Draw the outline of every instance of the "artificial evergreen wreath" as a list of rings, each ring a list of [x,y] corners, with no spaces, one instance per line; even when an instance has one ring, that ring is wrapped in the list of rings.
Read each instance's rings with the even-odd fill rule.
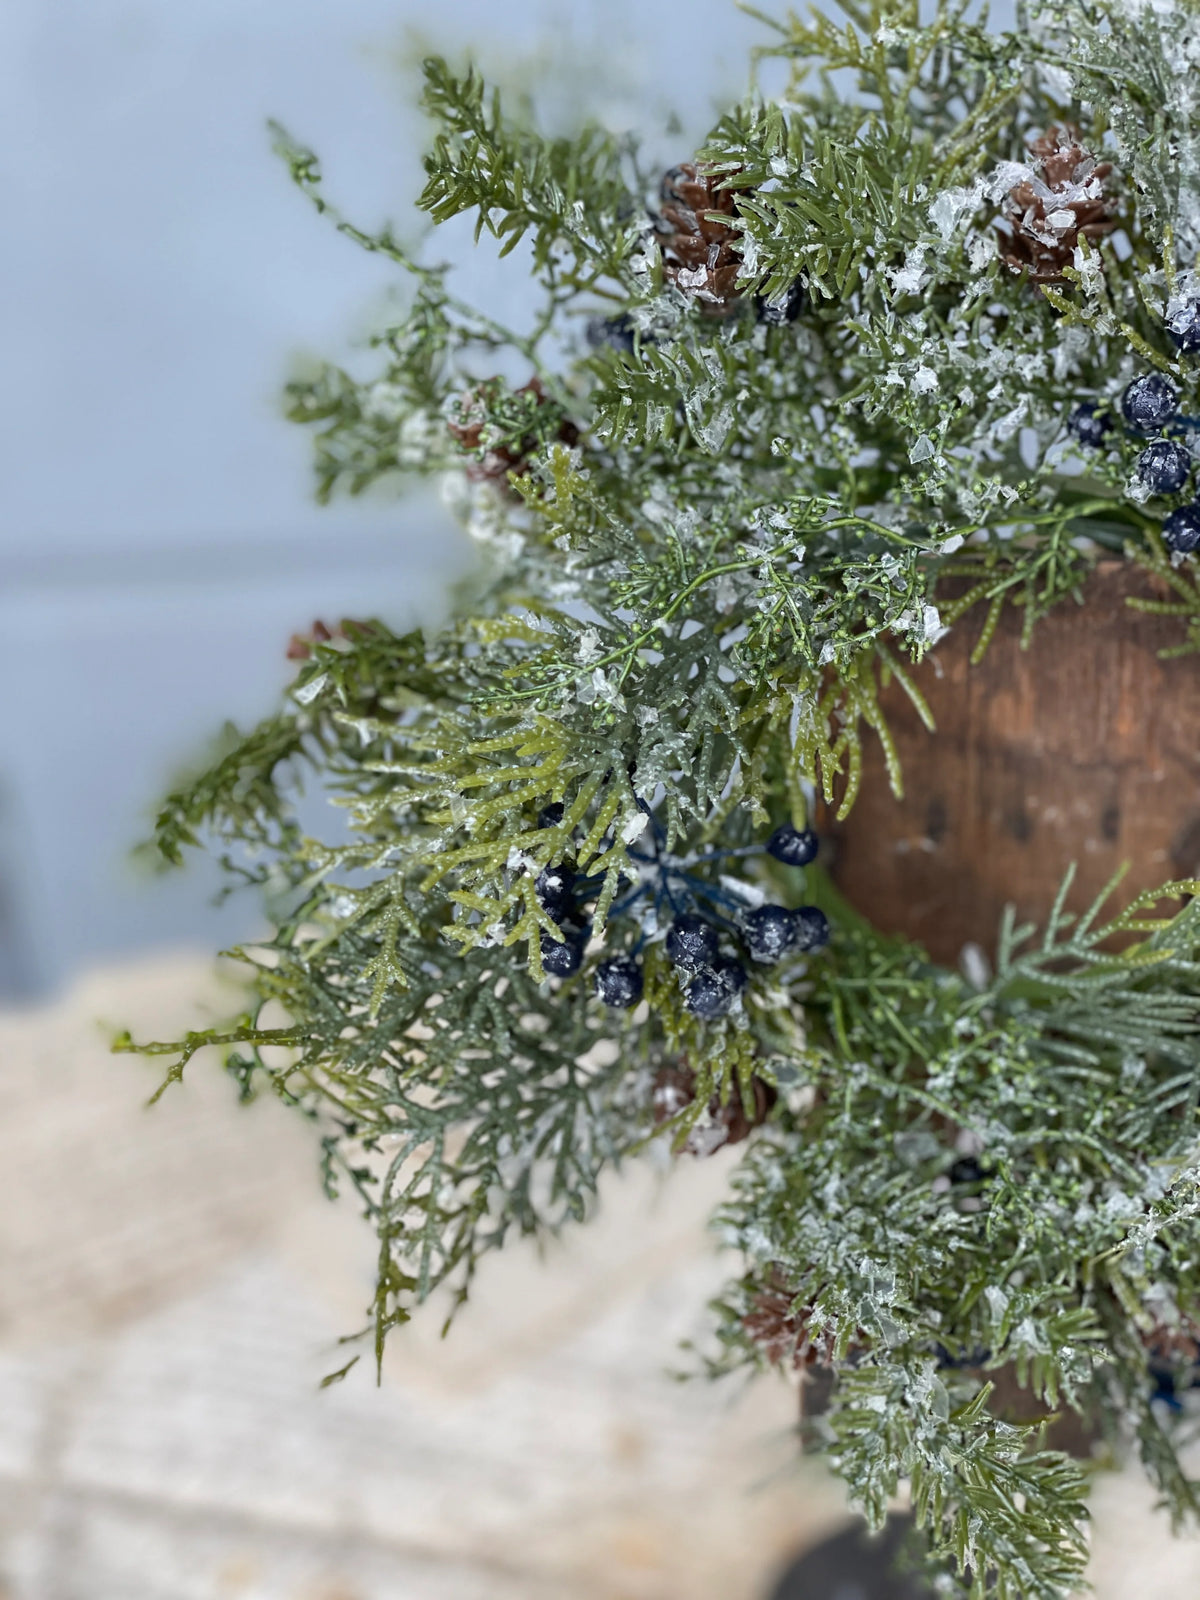
[[[1061,1598],[1079,1583],[1085,1558],[1085,1469],[1045,1445],[1044,1418],[1071,1409],[1134,1439],[1175,1515],[1198,1509],[1175,1440],[1200,1347],[1198,909],[1156,918],[1153,904],[1196,888],[1175,883],[1111,916],[1069,914],[1069,874],[1046,929],[1003,927],[993,976],[948,971],[851,912],[821,870],[819,810],[853,806],[867,740],[880,741],[901,784],[879,692],[897,683],[922,705],[907,668],[970,614],[985,650],[1005,606],[1020,606],[1030,631],[1114,552],[1170,588],[1181,649],[1200,648],[1200,504],[1192,496],[1200,398],[1200,123],[1193,115],[1200,23],[1195,0],[1037,0],[1012,33],[990,34],[950,0],[923,26],[915,2],[842,0],[847,23],[777,21],[759,54],[791,70],[780,99],[751,93],[665,178],[643,170],[634,141],[596,129],[548,139],[467,73],[428,61],[424,104],[436,127],[421,206],[437,223],[467,211],[508,252],[522,247],[542,300],[528,331],[509,330],[454,298],[447,270],[331,211],[313,155],[278,136],[297,184],[340,230],[408,275],[408,310],[378,337],[379,373],[365,383],[332,366],[289,388],[289,415],[315,429],[319,498],[399,474],[447,474],[482,561],[449,626],[429,634],[351,620],[292,641],[299,668],[284,709],[229,746],[161,811],[157,845],[170,862],[203,833],[219,843],[232,876],[268,891],[274,938],[246,951],[255,1001],[231,1026],[140,1049],[172,1056],[170,1083],[200,1046],[218,1045],[246,1095],[264,1083],[318,1123],[329,1189],[352,1188],[379,1232],[376,1344],[439,1287],[462,1299],[484,1251],[587,1215],[601,1170],[655,1144],[682,1159],[748,1141],[719,1226],[745,1263],[718,1306],[719,1370],[769,1365],[835,1374],[829,1410],[812,1424],[858,1505],[876,1522],[905,1482],[947,1592]],[[306,836],[291,803],[305,771],[350,825]],[[988,1375],[1003,1372],[1036,1397],[1032,1421],[1004,1414]]]

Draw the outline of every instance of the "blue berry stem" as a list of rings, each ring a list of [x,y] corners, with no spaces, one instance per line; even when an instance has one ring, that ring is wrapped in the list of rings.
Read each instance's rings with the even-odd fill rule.
[[[664,899],[675,917],[683,914],[683,910],[672,891],[669,876],[664,875],[656,895],[655,904],[656,914],[661,912]]]
[[[666,833],[654,812],[645,800],[637,798],[636,803],[648,818],[651,824],[655,839],[657,844],[666,844]]]
[[[718,849],[684,858],[682,863],[689,867],[723,859],[744,858],[750,856],[762,856],[766,847],[759,845],[734,848]]]
[[[602,885],[607,875],[606,873],[596,873],[576,878],[576,887],[585,889]]]
[[[643,884],[612,905],[609,914],[611,918],[623,914],[634,906],[641,897],[649,892],[649,885]]]
[[[717,906],[739,913],[744,909],[743,905],[731,896],[706,884],[688,874],[683,874],[684,880],[693,895],[704,899]],[[737,932],[737,923],[718,915],[713,919],[731,931]]]

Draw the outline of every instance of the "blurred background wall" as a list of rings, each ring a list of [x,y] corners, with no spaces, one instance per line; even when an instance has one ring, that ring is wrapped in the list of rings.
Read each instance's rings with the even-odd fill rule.
[[[285,641],[314,617],[378,611],[397,623],[431,615],[470,553],[432,497],[317,508],[309,501],[308,438],[281,418],[278,395],[292,361],[308,352],[343,360],[378,315],[395,273],[338,237],[309,210],[270,151],[264,121],[273,115],[321,153],[332,192],[355,218],[412,225],[422,137],[412,64],[426,48],[473,53],[501,75],[542,73],[561,107],[589,106],[614,125],[642,125],[668,162],[689,152],[717,104],[744,88],[747,49],[767,32],[727,0],[575,0],[441,0],[115,0],[7,0],[0,8],[0,166],[5,295],[0,300],[5,377],[0,397],[0,617],[7,667],[0,705],[0,995],[35,995],[96,959],[182,942],[206,947],[248,929],[249,904],[212,908],[213,874],[198,860],[189,874],[153,881],[134,873],[127,852],[146,832],[156,797],[227,717],[248,721],[267,709],[286,676]],[[464,269],[464,289],[499,301],[520,293],[520,260],[497,275],[485,254]]]
[[[664,145],[667,157],[685,155],[719,99],[742,89],[747,47],[763,30],[723,0],[688,8],[599,0],[568,7],[532,0],[446,0],[435,9],[411,0],[8,0],[0,10],[0,163],[4,192],[3,388],[0,397],[0,619],[8,668],[0,709],[0,995],[45,992],[93,960],[181,942],[205,946],[247,931],[255,909],[243,901],[216,911],[205,865],[156,881],[134,871],[128,850],[146,831],[156,797],[228,716],[245,722],[265,712],[287,675],[286,639],[314,617],[380,613],[398,624],[431,615],[470,553],[432,495],[318,508],[309,501],[308,437],[282,419],[278,395],[293,360],[308,352],[344,360],[380,312],[395,272],[337,237],[305,204],[270,151],[265,119],[273,115],[321,153],[331,190],[355,218],[412,225],[423,134],[411,64],[424,48],[473,51],[505,72],[536,59],[588,91],[597,112],[626,125],[673,102],[686,126]],[[498,283],[482,262],[463,276],[489,296],[519,294],[519,263]]]

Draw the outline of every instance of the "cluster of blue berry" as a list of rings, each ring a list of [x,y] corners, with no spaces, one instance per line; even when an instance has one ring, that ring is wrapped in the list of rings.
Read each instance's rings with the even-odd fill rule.
[[[1120,396],[1120,413],[1128,429],[1143,438],[1200,426],[1200,421],[1180,415],[1178,394],[1172,382],[1155,371],[1133,380]],[[1134,469],[1139,481],[1151,495],[1173,495],[1184,491],[1192,472],[1193,458],[1189,450],[1174,438],[1152,437],[1136,458]],[[1096,402],[1085,401],[1075,406],[1068,419],[1068,429],[1081,444],[1096,449],[1103,447],[1114,427],[1113,415]],[[1162,536],[1167,548],[1176,553],[1192,553],[1200,544],[1200,500],[1174,509],[1162,522]],[[1200,340],[1200,322],[1196,323],[1197,336]]]
[[[805,866],[815,858],[818,846],[815,833],[785,824],[775,829],[764,847],[710,851],[688,856],[670,855],[659,820],[645,807],[652,826],[653,851],[628,850],[637,874],[630,888],[613,903],[609,920],[639,914],[643,932],[633,948],[598,962],[594,976],[595,994],[609,1008],[628,1009],[641,1001],[645,982],[639,953],[669,917],[664,943],[666,958],[685,984],[685,1007],[699,1019],[712,1022],[728,1014],[749,980],[745,964],[727,949],[732,941],[754,962],[773,965],[789,954],[814,952],[827,945],[831,931],[824,913],[814,905],[791,909],[773,903],[749,907],[705,873],[720,862],[765,852],[786,865]],[[573,976],[581,967],[592,922],[586,908],[599,892],[603,877],[581,875],[564,863],[545,867],[535,881],[539,903],[559,928],[560,938],[543,932],[540,945],[543,970],[559,979]],[[539,826],[558,826],[564,809],[557,804],[541,812]]]

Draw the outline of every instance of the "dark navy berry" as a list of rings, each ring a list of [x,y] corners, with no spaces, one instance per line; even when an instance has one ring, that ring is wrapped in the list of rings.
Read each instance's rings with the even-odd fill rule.
[[[557,826],[562,821],[564,814],[564,805],[559,802],[553,802],[541,810],[538,815],[537,824],[540,829]]]
[[[1174,386],[1159,373],[1148,373],[1134,380],[1124,391],[1121,404],[1126,421],[1139,433],[1155,433],[1174,419],[1178,412],[1178,397]]]
[[[731,958],[724,958],[715,964],[713,971],[725,982],[730,986],[735,994],[739,994],[746,988],[748,981],[748,976],[745,969],[741,963]]]
[[[1154,494],[1172,494],[1182,489],[1188,478],[1192,464],[1191,456],[1182,446],[1172,441],[1159,439],[1152,442],[1139,454],[1135,464],[1135,471],[1140,481]]]
[[[1200,544],[1200,505],[1194,504],[1177,509],[1166,518],[1162,526],[1162,538],[1168,549],[1176,553],[1190,553],[1195,551]]]
[[[728,1014],[747,981],[746,974],[740,963],[727,960],[718,963],[716,967],[698,972],[689,982],[685,997],[686,1007],[692,1014],[705,1021],[716,1020]]]
[[[1164,321],[1166,331],[1179,350],[1185,353],[1193,353],[1200,349],[1200,298],[1188,297],[1170,301]]]
[[[1096,402],[1084,401],[1076,405],[1069,416],[1067,425],[1069,430],[1079,443],[1092,448],[1100,448],[1113,427],[1110,415],[1099,412]]]
[[[712,971],[706,970],[695,975],[688,985],[685,1000],[686,1007],[692,1014],[705,1021],[716,1020],[728,1014],[734,1000],[734,995],[726,984]]]
[[[991,1348],[978,1345],[969,1348],[956,1356],[944,1345],[938,1343],[933,1346],[936,1361],[939,1369],[959,1370],[982,1367],[991,1359]]]
[[[830,926],[824,912],[814,906],[801,906],[791,913],[793,949],[803,952],[812,952],[824,948],[830,941]]]
[[[715,928],[698,915],[687,913],[677,918],[670,927],[666,936],[665,947],[667,957],[672,966],[686,972],[695,972],[714,963],[718,952],[718,936]]]
[[[977,1158],[972,1155],[956,1160],[949,1169],[948,1177],[952,1185],[973,1185],[981,1183],[987,1175]]]
[[[537,897],[544,910],[556,922],[561,923],[571,912],[576,875],[571,868],[559,864],[545,867],[534,882]]]
[[[1168,1409],[1174,1412],[1181,1412],[1183,1408],[1177,1393],[1177,1373],[1167,1362],[1151,1361],[1147,1369],[1154,1386],[1149,1397],[1150,1402],[1159,1401],[1164,1403]]]
[[[602,962],[598,965],[595,975],[595,990],[598,997],[607,1007],[627,1009],[637,1004],[643,993],[643,974],[639,964],[632,956],[620,955]]]
[[[594,348],[607,347],[623,353],[633,353],[635,341],[635,325],[627,312],[611,317],[592,317],[586,325],[586,336],[588,344]],[[652,342],[642,334],[643,343]]]
[[[748,912],[742,917],[742,933],[747,950],[753,959],[760,962],[771,963],[779,961],[793,945],[795,934],[792,912],[779,905],[764,905]]]
[[[818,842],[816,834],[810,829],[799,830],[789,824],[783,824],[774,830],[767,843],[766,850],[774,858],[785,864],[798,867],[807,865],[817,856]]]
[[[798,276],[781,297],[771,299],[761,296],[755,297],[754,306],[756,320],[769,326],[781,326],[794,322],[806,307],[808,298],[804,280]]]
[[[583,956],[583,940],[572,936],[559,942],[543,931],[540,941],[540,949],[543,968],[548,974],[560,978],[572,977],[579,969]]]

